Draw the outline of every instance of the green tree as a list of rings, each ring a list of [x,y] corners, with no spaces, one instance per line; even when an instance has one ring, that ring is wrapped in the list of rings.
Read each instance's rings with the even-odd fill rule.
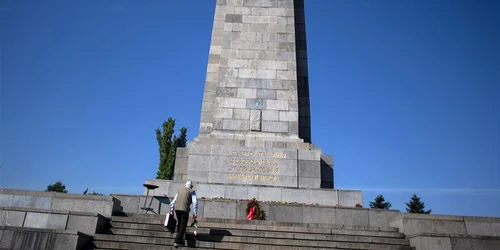
[[[409,213],[417,213],[430,214],[432,210],[433,209],[425,211],[424,209],[425,207],[424,202],[420,201],[421,198],[419,197],[414,193],[408,203],[404,203],[407,205],[406,211]]]
[[[94,191],[92,193],[88,193],[88,188],[82,193],[85,195],[93,195],[104,196],[104,194],[100,193],[98,193]]]
[[[384,200],[386,199],[382,196],[384,195],[378,195],[374,200],[369,202],[370,208],[388,209],[392,206],[390,202]]]
[[[46,190],[44,191],[52,192],[56,192],[67,193],[66,186],[60,181],[57,182],[51,185],[48,185]]]
[[[183,127],[180,129],[180,133],[179,137],[174,135],[175,119],[170,118],[169,116],[168,120],[163,122],[161,129],[159,128],[156,129],[156,137],[158,142],[159,148],[159,166],[156,179],[170,180],[173,176],[175,165],[175,159],[176,151],[177,147],[186,147],[187,138],[187,128]]]

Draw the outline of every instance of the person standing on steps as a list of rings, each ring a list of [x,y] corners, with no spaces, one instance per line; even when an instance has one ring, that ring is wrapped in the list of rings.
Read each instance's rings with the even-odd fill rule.
[[[174,242],[174,247],[178,247],[183,244],[184,236],[189,218],[190,206],[192,203],[193,207],[193,218],[196,219],[197,217],[197,200],[195,190],[193,190],[193,185],[191,181],[188,181],[185,183],[185,187],[181,187],[178,191],[172,202],[170,203],[171,213],[172,217],[174,214],[174,210],[177,217],[178,222],[177,229],[178,232]]]

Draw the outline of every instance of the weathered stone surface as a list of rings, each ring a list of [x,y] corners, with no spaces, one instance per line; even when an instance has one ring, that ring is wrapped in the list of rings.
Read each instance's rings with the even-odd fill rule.
[[[250,129],[253,131],[261,131],[261,117],[262,111],[260,110],[251,110],[250,119]]]
[[[453,250],[452,248],[451,241],[449,237],[443,237],[423,236],[420,236],[416,237],[410,238],[410,245],[416,247],[416,249],[430,249],[449,250]]]
[[[298,167],[298,176],[303,177],[316,178],[320,178],[320,162],[316,160],[299,160]],[[300,152],[299,155],[300,157]]]
[[[336,219],[338,224],[345,225],[356,225],[369,226],[369,219],[368,210],[364,209],[359,209],[353,208],[351,209],[336,209]]]
[[[357,203],[362,204],[363,204],[363,199],[362,194],[360,191],[345,190],[344,191],[339,193],[339,204],[343,204],[347,206],[355,207]]]
[[[28,212],[26,215],[26,216],[23,227],[40,228],[46,228],[49,216],[49,214],[47,213],[36,213]]]
[[[203,216],[205,217],[214,218],[221,218],[236,219],[236,212],[235,214],[237,203],[235,202],[227,202],[209,201],[205,201],[204,212]]]
[[[263,121],[262,124],[262,131],[267,132],[277,132],[284,133],[288,132],[288,123],[286,122],[281,122],[267,121]]]
[[[304,212],[303,211],[303,207],[298,205],[296,206],[289,205],[289,206],[280,205],[274,204],[270,204],[270,210],[269,219],[273,221],[286,222],[293,222],[302,223],[303,221]]]

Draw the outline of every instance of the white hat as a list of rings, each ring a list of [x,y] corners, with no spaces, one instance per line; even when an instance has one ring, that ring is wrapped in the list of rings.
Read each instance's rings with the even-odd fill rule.
[[[193,187],[193,185],[191,181],[187,181],[185,184],[186,187],[191,188]]]

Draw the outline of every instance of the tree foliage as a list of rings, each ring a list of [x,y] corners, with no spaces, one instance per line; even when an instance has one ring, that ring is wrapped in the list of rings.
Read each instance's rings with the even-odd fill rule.
[[[92,193],[88,193],[88,188],[82,193],[85,195],[93,195],[104,196],[104,194],[95,192],[96,191],[92,191]]]
[[[168,120],[163,122],[161,128],[156,128],[156,137],[158,142],[159,150],[159,166],[156,179],[170,180],[173,176],[175,165],[175,159],[176,151],[177,147],[185,147],[187,142],[187,128],[183,127],[180,129],[180,133],[178,138],[175,134],[174,136],[175,119],[169,117]]]
[[[48,185],[46,190],[44,191],[52,192],[56,192],[67,193],[66,186],[60,181],[57,182],[51,185]]]
[[[384,200],[386,199],[382,196],[384,195],[378,195],[374,200],[369,202],[370,208],[388,209],[392,206],[390,202]]]
[[[419,197],[415,194],[413,194],[409,202],[404,204],[408,205],[407,206],[406,211],[409,213],[417,213],[430,214],[432,210],[432,209],[425,211],[424,209],[425,207],[424,202],[420,201],[421,198]]]

